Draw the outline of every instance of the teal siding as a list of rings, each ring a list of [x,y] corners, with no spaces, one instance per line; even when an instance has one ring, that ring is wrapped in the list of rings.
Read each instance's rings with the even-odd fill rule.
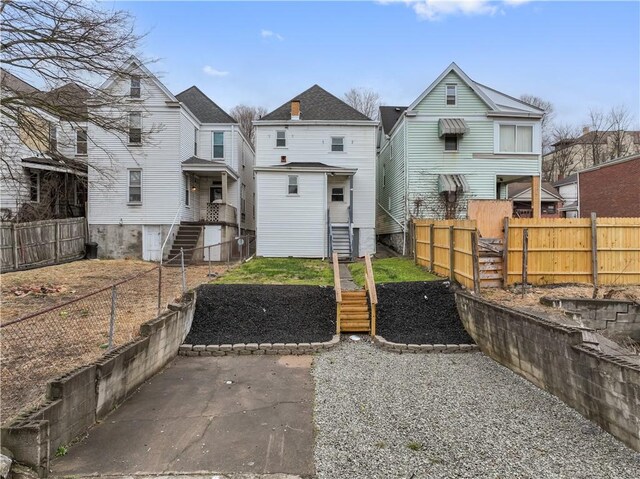
[[[405,150],[405,126],[403,122],[394,132],[392,138],[384,145],[378,157],[377,188],[377,234],[388,234],[401,232],[402,228],[382,208],[391,213],[396,220],[403,223],[405,218],[404,209],[404,198],[405,176],[404,172]],[[383,166],[385,171],[386,180],[383,188]]]
[[[475,115],[485,113],[490,109],[479,96],[468,86],[462,80],[456,73],[450,72],[413,110],[423,114],[452,116],[459,115]],[[457,84],[457,101],[456,105],[446,105],[446,83],[453,83]]]

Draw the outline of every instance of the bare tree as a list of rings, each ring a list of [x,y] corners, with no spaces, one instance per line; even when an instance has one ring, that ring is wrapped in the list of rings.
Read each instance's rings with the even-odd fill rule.
[[[547,181],[556,180],[567,176],[571,174],[579,167],[580,159],[579,150],[576,149],[575,144],[580,135],[579,128],[566,124],[560,125],[553,128],[551,139],[552,143],[556,146],[552,155],[547,155],[543,161],[543,172],[548,172]]]
[[[590,109],[589,113],[588,126],[580,140],[582,148],[582,157],[584,167],[594,166],[606,161],[607,145],[607,140],[611,127],[608,117],[601,110],[595,109]]]
[[[542,149],[543,153],[548,153],[551,149],[553,133],[553,122],[555,115],[555,109],[552,103],[537,96],[528,94],[524,94],[520,96],[520,100],[533,106],[542,109],[544,113],[541,120],[542,142]]]
[[[253,145],[255,145],[255,130],[253,125],[253,121],[259,119],[267,113],[267,109],[261,106],[252,106],[241,104],[231,109],[230,114],[238,123],[241,131],[247,140]]]
[[[3,81],[3,93],[0,103],[0,128],[4,131],[3,140],[10,131],[32,149],[40,150],[64,162],[65,158],[50,147],[49,116],[69,122],[74,128],[91,123],[102,129],[122,133],[123,139],[129,128],[126,104],[129,95],[98,90],[105,79],[114,76],[125,78],[132,76],[123,67],[136,49],[141,39],[134,29],[133,19],[128,12],[104,7],[97,2],[81,0],[0,0],[0,8],[3,33],[1,41],[0,61],[9,72],[28,79],[40,88],[25,84],[13,89]],[[3,157],[4,172],[16,167]],[[87,108],[86,101],[90,96],[92,108]]]
[[[352,88],[344,94],[343,100],[352,107],[373,120],[378,120],[378,114],[381,101],[380,95],[376,92],[370,89],[360,88]]]
[[[628,139],[626,138],[628,129],[630,129],[633,118],[628,108],[624,105],[620,105],[612,107],[608,115],[608,122],[610,126],[610,137],[611,143],[609,151],[609,155],[610,159],[617,158],[627,155],[630,151]]]

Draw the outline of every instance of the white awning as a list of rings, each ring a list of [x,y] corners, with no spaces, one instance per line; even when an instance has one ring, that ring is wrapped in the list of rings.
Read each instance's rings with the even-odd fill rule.
[[[439,119],[439,137],[443,137],[445,135],[462,135],[468,131],[468,126],[464,119],[454,118]]]
[[[451,174],[441,174],[438,178],[438,189],[439,193],[446,192],[462,192],[466,193],[470,191],[469,186],[464,176],[465,175]]]

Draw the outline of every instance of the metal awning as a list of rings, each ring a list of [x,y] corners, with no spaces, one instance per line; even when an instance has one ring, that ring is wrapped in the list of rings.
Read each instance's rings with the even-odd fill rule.
[[[443,137],[445,135],[461,135],[465,134],[468,130],[468,126],[466,122],[462,119],[456,118],[444,118],[439,120],[439,137]]]
[[[446,192],[462,192],[466,193],[470,191],[468,183],[463,175],[453,174],[442,174],[438,176],[438,189],[439,193]]]

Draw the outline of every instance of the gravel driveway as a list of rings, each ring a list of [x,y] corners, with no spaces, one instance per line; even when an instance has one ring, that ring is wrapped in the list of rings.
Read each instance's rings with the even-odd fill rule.
[[[399,355],[375,349],[369,342],[342,342],[336,349],[316,356],[313,373],[316,380],[315,418],[317,430],[315,457],[318,478],[537,478],[640,478],[640,456],[560,401],[480,353],[460,354]]]

